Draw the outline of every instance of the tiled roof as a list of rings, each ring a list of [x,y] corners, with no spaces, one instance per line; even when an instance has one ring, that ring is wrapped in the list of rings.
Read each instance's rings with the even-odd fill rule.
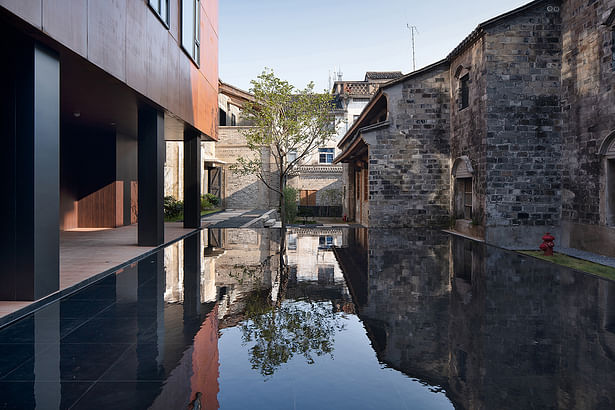
[[[372,80],[390,80],[398,78],[402,76],[403,75],[401,71],[388,71],[386,72],[366,72],[365,79],[366,81],[371,79]]]

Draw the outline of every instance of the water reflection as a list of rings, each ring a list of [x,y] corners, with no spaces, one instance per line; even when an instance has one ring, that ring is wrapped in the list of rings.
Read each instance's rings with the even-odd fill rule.
[[[441,387],[457,408],[517,409],[521,408],[598,409],[615,408],[615,379],[611,377],[615,368],[615,335],[610,327],[615,312],[613,302],[614,283],[460,238],[451,238],[440,233],[408,230],[370,230],[366,248],[364,238],[352,238],[347,249],[340,250],[338,254],[359,309],[359,316],[364,322],[380,361],[409,375]]]
[[[550,409],[615,409],[615,309],[615,284],[508,252],[435,231],[413,230],[343,230],[289,229],[285,249],[281,249],[279,230],[220,229],[203,231],[123,269],[82,291],[48,306],[0,332],[0,408],[247,408],[369,408]]]

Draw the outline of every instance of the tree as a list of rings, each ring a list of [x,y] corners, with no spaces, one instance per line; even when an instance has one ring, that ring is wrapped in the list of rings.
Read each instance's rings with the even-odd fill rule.
[[[280,214],[283,233],[286,225],[284,190],[288,176],[301,161],[332,139],[335,133],[334,120],[332,114],[332,96],[327,93],[314,93],[314,84],[310,83],[304,90],[298,90],[289,83],[276,77],[273,71],[265,69],[251,84],[250,92],[254,94],[256,101],[246,104],[242,114],[253,126],[243,130],[251,155],[238,158],[236,164],[230,168],[241,175],[255,175],[264,183],[266,187],[279,195]],[[273,159],[271,173],[276,175],[278,179],[277,184],[273,184],[266,171],[270,160],[262,155],[263,148],[268,148]]]

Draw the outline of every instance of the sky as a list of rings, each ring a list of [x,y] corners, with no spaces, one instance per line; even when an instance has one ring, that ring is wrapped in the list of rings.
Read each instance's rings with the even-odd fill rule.
[[[465,2],[448,0],[253,0],[219,0],[219,74],[222,81],[246,90],[250,89],[250,80],[255,79],[265,67],[273,69],[276,75],[301,89],[313,80],[317,91],[328,89],[329,72],[341,70],[344,80],[363,80],[366,71],[401,71],[405,73],[412,71],[412,52],[409,25],[418,29],[415,39],[416,69],[421,68],[446,57],[478,24],[529,2],[529,0],[473,0]]]

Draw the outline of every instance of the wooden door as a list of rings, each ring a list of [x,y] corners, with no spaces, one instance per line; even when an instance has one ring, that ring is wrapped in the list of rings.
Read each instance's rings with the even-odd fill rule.
[[[316,190],[301,190],[300,193],[300,205],[305,206],[315,206],[316,204]]]
[[[209,168],[208,173],[208,193],[215,195],[219,198],[221,198],[221,168]]]

